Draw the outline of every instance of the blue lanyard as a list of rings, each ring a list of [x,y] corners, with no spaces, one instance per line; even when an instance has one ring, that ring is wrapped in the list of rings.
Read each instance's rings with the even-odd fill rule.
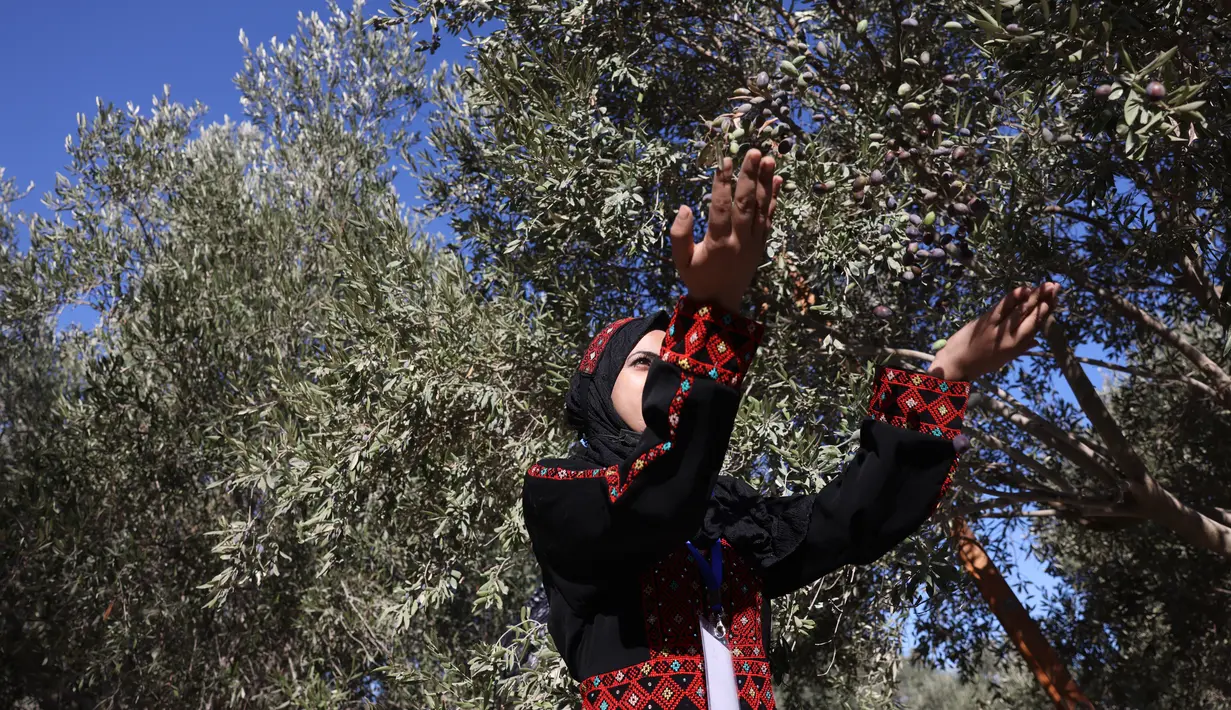
[[[711,560],[707,561],[702,553],[695,547],[691,541],[686,541],[687,547],[697,564],[707,591],[707,600],[712,611],[720,616],[722,611],[721,594],[722,570],[722,547],[720,542],[716,542],[711,549]]]

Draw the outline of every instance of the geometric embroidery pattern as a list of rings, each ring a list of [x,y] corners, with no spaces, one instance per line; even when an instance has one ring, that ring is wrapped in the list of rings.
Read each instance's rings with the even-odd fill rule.
[[[583,374],[593,374],[601,357],[603,351],[613,335],[622,327],[634,318],[630,317],[622,319],[610,324],[596,335],[592,340],[582,358],[578,368]]]
[[[873,417],[892,425],[951,439],[960,433],[969,393],[969,382],[944,380],[930,375],[884,367],[875,384],[869,410]]]
[[[883,366],[874,386],[869,411],[870,416],[893,426],[921,432],[952,440],[960,433],[970,390],[969,382],[946,380],[922,373],[915,373]],[[932,506],[932,513],[936,510],[951,486],[953,475],[956,471],[959,455],[955,450],[954,458],[938,495]]]
[[[580,684],[585,710],[705,710],[708,706],[705,696],[704,662],[697,619],[705,609],[702,584],[695,563],[683,544],[641,576],[642,604],[650,661],[589,678]],[[723,605],[741,710],[773,710],[775,705],[771,676],[761,631],[764,602],[757,576],[725,540],[719,541],[723,548]]]
[[[765,331],[765,325],[739,315],[725,312],[709,304],[701,305],[684,296],[678,303],[668,327],[662,350],[662,359],[677,364],[683,371],[701,374],[733,387],[738,387],[746,374]]]
[[[619,464],[603,468],[585,469],[580,470],[556,467],[546,467],[537,463],[532,466],[526,474],[532,477],[565,480],[593,478],[606,478],[609,501],[615,502],[626,490],[639,473],[650,463],[672,448],[675,440],[681,413],[684,403],[694,384],[694,377],[682,374],[680,384],[669,406],[668,417],[669,426],[666,440],[648,450],[630,464],[627,471],[621,472]]]

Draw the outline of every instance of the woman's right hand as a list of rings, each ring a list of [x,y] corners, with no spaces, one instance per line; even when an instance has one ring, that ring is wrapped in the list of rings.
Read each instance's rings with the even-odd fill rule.
[[[732,312],[738,312],[742,300],[764,255],[766,241],[772,227],[772,219],[782,178],[774,175],[775,163],[773,156],[763,156],[758,149],[747,151],[740,173],[733,187],[733,164],[731,158],[725,158],[714,179],[707,232],[700,243],[693,242],[694,214],[688,206],[681,206],[670,229],[673,259],[690,297],[698,301],[712,301]]]

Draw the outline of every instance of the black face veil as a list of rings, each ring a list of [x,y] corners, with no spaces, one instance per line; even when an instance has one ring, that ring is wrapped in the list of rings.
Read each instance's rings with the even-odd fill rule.
[[[615,465],[630,457],[641,435],[627,426],[615,409],[612,399],[613,388],[626,359],[643,336],[654,329],[665,330],[671,320],[668,313],[661,311],[644,317],[623,319],[607,326],[596,335],[587,349],[577,370],[572,377],[566,399],[567,422],[580,434],[581,440],[570,449],[570,455],[593,464],[596,468]]]

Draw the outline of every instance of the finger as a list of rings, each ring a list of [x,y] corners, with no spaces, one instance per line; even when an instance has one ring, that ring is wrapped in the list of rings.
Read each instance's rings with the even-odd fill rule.
[[[777,200],[779,192],[784,180],[781,176],[774,176],[773,191],[768,210],[766,228],[766,238],[772,233],[772,222],[777,206]]]
[[[1030,286],[1019,286],[1008,293],[995,305],[990,313],[993,322],[1000,322],[1006,319],[1013,309],[1029,294]]]
[[[768,233],[769,208],[773,198],[774,182],[776,163],[772,156],[766,156],[760,161],[757,189],[757,214],[752,235],[754,244],[758,248],[763,245]]]
[[[1016,334],[1021,331],[1024,320],[1034,311],[1038,304],[1042,291],[1041,287],[1032,287],[1028,293],[1009,314],[1008,321],[1010,327],[1010,331]]]
[[[1024,320],[1022,324],[1024,331],[1030,336],[1027,341],[1033,341],[1035,335],[1042,327],[1046,323],[1051,311],[1051,304],[1044,299]]]
[[[761,153],[756,149],[750,149],[746,155],[735,185],[732,223],[734,232],[737,236],[746,237],[751,233],[756,216],[757,190]]]
[[[720,167],[715,173],[711,194],[711,202],[708,225],[708,233],[718,237],[724,237],[730,233],[732,216],[732,184],[733,162],[730,157],[724,157]]]
[[[692,210],[687,206],[681,206],[670,228],[670,236],[672,256],[677,269],[681,274],[691,266],[694,248],[693,233],[695,219]]]

